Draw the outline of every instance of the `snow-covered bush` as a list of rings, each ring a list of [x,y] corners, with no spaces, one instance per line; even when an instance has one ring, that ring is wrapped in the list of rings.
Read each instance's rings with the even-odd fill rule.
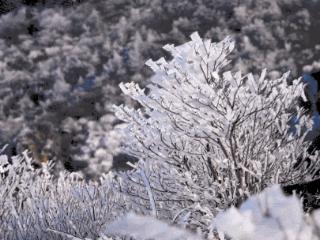
[[[126,208],[126,204],[118,192],[114,190],[112,176],[106,176],[98,182],[87,182],[77,173],[68,174],[62,170],[58,176],[51,175],[46,166],[41,169],[35,169],[32,165],[33,160],[24,152],[24,156],[14,156],[11,163],[5,155],[0,155],[0,239],[14,240],[21,239],[70,239],[72,235],[76,239],[98,239],[106,227],[109,222],[122,214]]]
[[[258,76],[223,70],[229,62],[228,57],[234,47],[234,43],[229,37],[218,43],[213,43],[209,40],[200,38],[195,32],[191,37],[191,41],[179,46],[167,45],[163,48],[170,52],[173,58],[170,62],[162,58],[157,61],[148,60],[147,64],[155,73],[146,89],[142,89],[135,83],[120,84],[122,91],[140,104],[143,108],[135,109],[122,105],[115,108],[116,116],[129,124],[124,133],[128,136],[124,146],[126,152],[141,160],[132,173],[124,173],[121,190],[132,197],[133,209],[140,209],[145,215],[148,211],[155,216],[183,222],[189,226],[202,227],[207,226],[207,221],[221,209],[238,204],[252,194],[260,191],[273,183],[288,184],[303,181],[312,178],[319,165],[316,156],[312,156],[308,166],[297,160],[307,156],[306,150],[309,144],[306,140],[311,122],[296,103],[300,97],[304,97],[304,86],[300,79],[288,83],[288,72],[278,79],[267,79],[265,70]],[[149,208],[144,208],[147,203]]]
[[[261,193],[251,197],[241,205],[239,209],[232,207],[225,212],[219,214],[213,221],[212,226],[219,231],[222,237],[224,232],[234,240],[254,240],[258,239],[265,240],[278,240],[282,239],[293,240],[315,240],[320,238],[319,228],[320,226],[320,210],[316,210],[309,216],[305,215],[303,211],[301,201],[295,196],[285,196],[282,191],[279,185],[276,185],[266,189]]]

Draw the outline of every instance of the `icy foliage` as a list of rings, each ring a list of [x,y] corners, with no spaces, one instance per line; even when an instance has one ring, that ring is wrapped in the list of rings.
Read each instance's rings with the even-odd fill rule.
[[[251,197],[243,203],[239,209],[232,207],[225,212],[218,215],[213,221],[212,226],[220,231],[221,236],[223,232],[224,232],[235,240],[254,240],[258,239],[265,240],[279,240],[283,239],[292,240],[315,240],[320,238],[319,229],[320,225],[320,210],[316,210],[309,216],[306,217],[302,209],[301,201],[295,196],[286,196],[283,194],[279,185],[276,185],[266,189],[261,193]]]
[[[115,107],[116,115],[122,120],[128,123],[128,127],[124,130],[127,137],[123,148],[129,153],[141,159],[134,172],[122,174],[123,178],[122,191],[132,197],[133,209],[139,209],[146,215],[145,205],[149,204],[149,213],[160,218],[172,219],[196,228],[201,227],[206,228],[209,219],[220,210],[239,203],[244,199],[274,183],[288,184],[310,179],[318,168],[317,156],[310,157],[310,164],[306,166],[296,160],[307,157],[306,150],[309,144],[305,139],[312,122],[308,117],[302,114],[302,109],[295,104],[300,97],[304,98],[304,86],[300,79],[288,83],[288,72],[278,79],[269,79],[264,69],[259,77],[239,72],[224,71],[223,68],[229,63],[228,56],[234,48],[234,43],[229,37],[217,43],[201,38],[195,32],[191,37],[191,41],[179,46],[167,45],[163,48],[168,50],[173,58],[170,62],[162,58],[157,61],[148,60],[147,64],[155,73],[146,89],[142,89],[135,83],[120,84],[122,91],[140,104],[144,108],[134,109],[123,105]]]
[[[77,173],[68,174],[62,171],[57,178],[45,170],[51,166],[45,166],[41,169],[35,169],[33,165],[34,162],[25,151],[23,156],[14,156],[11,163],[5,155],[0,155],[0,238],[9,240],[26,239],[46,239],[50,240],[73,239],[91,240],[96,239],[104,240],[111,239],[124,239],[119,236],[128,235],[141,239],[184,239],[201,239],[197,235],[147,216],[130,215],[122,219],[116,219],[129,211],[130,199],[118,191],[117,177],[111,174],[106,175],[97,182],[87,182]],[[136,226],[131,227],[134,221]]]
[[[118,192],[114,190],[112,176],[106,176],[98,182],[87,182],[80,176],[76,173],[69,174],[63,172],[56,178],[47,171],[45,167],[40,170],[35,169],[32,165],[33,160],[29,158],[25,152],[24,156],[15,156],[10,163],[5,155],[0,155],[0,238],[9,240],[26,239],[73,239],[97,239],[102,234],[105,227],[108,222],[114,219],[125,210],[126,205]]]

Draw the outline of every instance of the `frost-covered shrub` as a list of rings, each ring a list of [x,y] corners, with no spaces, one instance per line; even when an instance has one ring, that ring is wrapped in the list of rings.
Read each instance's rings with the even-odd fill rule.
[[[9,240],[26,239],[70,239],[71,236],[75,239],[97,239],[105,232],[104,230],[109,222],[122,214],[126,208],[126,203],[118,192],[114,190],[112,176],[106,176],[98,182],[88,182],[84,181],[83,177],[76,173],[68,174],[62,170],[58,176],[54,176],[47,171],[45,166],[41,169],[35,169],[32,165],[33,160],[25,152],[23,156],[14,156],[11,163],[5,155],[0,155],[0,238]]]
[[[128,123],[125,133],[128,137],[123,146],[126,152],[139,158],[140,162],[134,171],[122,174],[123,180],[120,190],[131,196],[133,208],[145,214],[148,212],[156,216],[183,223],[191,227],[206,227],[209,219],[220,210],[239,203],[252,194],[259,192],[273,183],[287,184],[303,181],[312,178],[319,165],[316,156],[310,156],[310,164],[306,165],[296,160],[306,157],[309,143],[306,139],[311,122],[296,103],[300,97],[304,97],[304,86],[300,79],[288,83],[288,72],[278,79],[268,79],[265,70],[258,76],[223,70],[229,62],[228,57],[234,47],[234,43],[229,37],[218,43],[213,43],[209,40],[200,38],[195,32],[191,37],[191,41],[179,46],[167,45],[163,48],[170,52],[173,58],[170,62],[162,58],[157,61],[148,60],[147,64],[155,73],[146,89],[142,89],[135,83],[120,84],[122,91],[140,104],[143,108],[135,109],[122,105],[115,108],[116,115],[122,120]],[[146,210],[145,204],[150,205]]]

